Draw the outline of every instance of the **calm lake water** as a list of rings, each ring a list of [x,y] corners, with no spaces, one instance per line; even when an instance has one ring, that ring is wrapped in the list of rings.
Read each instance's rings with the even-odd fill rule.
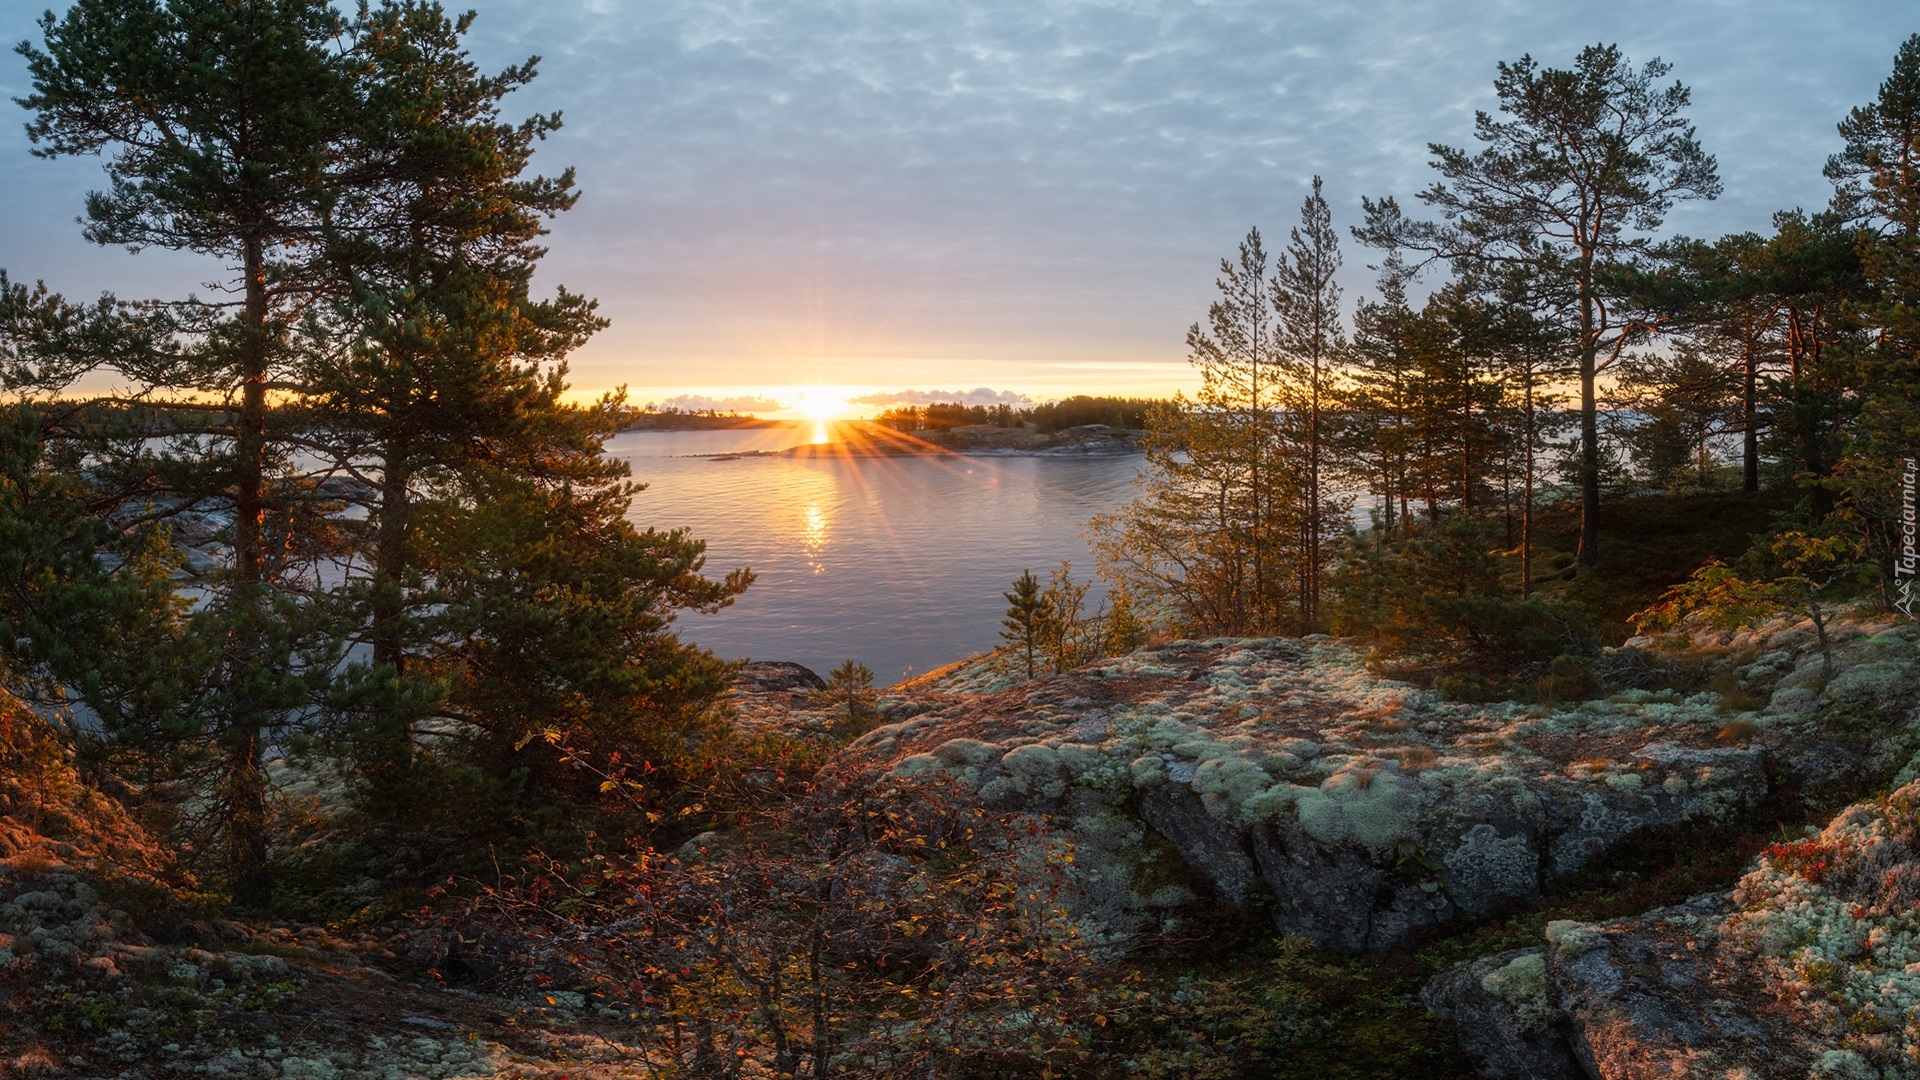
[[[622,433],[608,444],[609,453],[631,461],[635,479],[648,484],[628,514],[641,527],[686,528],[706,542],[710,575],[749,565],[758,579],[730,608],[714,616],[682,615],[680,633],[724,657],[797,661],[823,674],[850,656],[869,666],[881,686],[995,646],[1006,603],[1001,595],[1027,567],[1042,579],[1063,560],[1072,560],[1076,581],[1092,578],[1093,562],[1083,533],[1088,519],[1131,500],[1141,456],[969,456],[815,459],[780,457],[721,459],[693,456],[781,449],[813,440],[814,430],[806,426],[739,431]]]

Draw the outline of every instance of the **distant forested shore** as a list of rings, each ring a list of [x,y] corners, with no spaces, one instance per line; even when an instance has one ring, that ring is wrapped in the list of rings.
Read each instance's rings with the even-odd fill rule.
[[[940,432],[959,427],[977,426],[1032,430],[1045,435],[1094,424],[1136,431],[1146,428],[1149,411],[1161,401],[1148,398],[1077,395],[1037,405],[969,405],[959,401],[918,405],[904,404],[890,407],[871,420],[873,424],[900,432]],[[779,427],[800,421],[762,418],[756,414],[713,410],[685,410],[671,406],[663,408],[650,405],[636,412],[625,430],[725,430]]]
[[[637,412],[624,430],[662,431],[759,429],[791,425],[793,421],[765,419],[749,413],[685,410],[674,408],[659,409],[650,407]]]

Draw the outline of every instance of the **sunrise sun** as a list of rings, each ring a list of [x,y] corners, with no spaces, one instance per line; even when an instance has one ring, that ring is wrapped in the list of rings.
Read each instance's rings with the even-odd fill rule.
[[[801,390],[798,400],[790,408],[810,420],[823,421],[845,418],[856,411],[849,401],[845,390],[831,387],[811,387]]]

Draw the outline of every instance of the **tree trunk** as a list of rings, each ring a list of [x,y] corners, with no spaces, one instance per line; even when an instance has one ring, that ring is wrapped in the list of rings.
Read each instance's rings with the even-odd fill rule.
[[[1320,541],[1322,526],[1320,503],[1320,357],[1316,354],[1312,359],[1310,412],[1309,419],[1309,486],[1306,593],[1304,597],[1305,629],[1310,633],[1318,630],[1318,606],[1321,562]]]
[[[1532,574],[1531,565],[1531,530],[1534,493],[1534,464],[1535,416],[1533,402],[1533,377],[1530,369],[1526,376],[1524,391],[1524,404],[1525,414],[1523,424],[1523,489],[1520,542],[1521,568],[1521,599],[1527,599],[1530,594]]]
[[[244,907],[259,908],[271,901],[273,885],[267,863],[266,777],[260,766],[261,744],[259,729],[237,727],[228,732],[225,794],[227,805],[226,837],[229,868],[235,902]]]
[[[1743,450],[1743,490],[1750,493],[1759,491],[1758,450],[1757,378],[1757,355],[1750,335],[1743,348],[1743,393],[1742,404]]]
[[[370,632],[374,668],[397,682],[406,676],[404,574],[411,562],[408,547],[410,528],[409,462],[410,448],[404,433],[390,436],[383,451],[381,495],[378,515]],[[412,729],[407,716],[391,712],[376,718],[377,729],[371,733],[373,759],[370,770],[376,784],[398,794],[412,768]]]
[[[1590,277],[1583,272],[1579,285],[1581,295],[1579,372],[1581,388],[1581,450],[1580,473],[1581,499],[1581,530],[1577,556],[1578,565],[1589,568],[1599,565],[1599,516],[1600,500],[1596,386],[1598,342],[1596,337],[1594,302]]]
[[[242,243],[245,295],[241,361],[242,399],[236,434],[235,490],[235,630],[228,642],[224,663],[228,688],[237,689],[251,682],[260,657],[264,579],[264,480],[268,303],[263,241],[250,235]],[[243,906],[260,907],[271,899],[272,883],[266,865],[267,787],[261,767],[262,735],[269,718],[257,704],[230,695],[223,740],[226,744],[224,829],[235,901]]]
[[[242,350],[242,397],[236,443],[235,486],[235,570],[243,595],[263,580],[264,465],[265,443],[265,389],[268,347],[266,326],[268,307],[263,242],[255,236],[243,241],[245,284],[244,328]]]

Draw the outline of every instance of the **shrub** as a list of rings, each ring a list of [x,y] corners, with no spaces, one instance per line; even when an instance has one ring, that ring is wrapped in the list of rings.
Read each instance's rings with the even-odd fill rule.
[[[1452,678],[1450,694],[1494,693],[1491,687],[1503,680],[1551,675],[1571,687],[1576,668],[1551,669],[1556,657],[1583,658],[1594,650],[1591,623],[1582,613],[1537,597],[1519,598],[1503,583],[1501,555],[1494,549],[1493,524],[1458,515],[1445,524],[1407,538],[1380,552],[1352,552],[1334,576],[1336,625],[1343,632],[1373,639],[1377,656],[1404,664],[1436,668]]]
[[[1041,835],[1025,818],[982,810],[967,791],[939,781],[874,780],[810,786],[738,820],[717,858],[683,848],[678,856],[648,847],[573,863],[535,858],[519,882],[482,890],[473,920],[448,932],[451,939],[488,942],[537,986],[584,991],[647,1022],[649,1059],[677,1075],[722,1076],[740,1060],[765,1060],[777,1074],[888,1076],[1032,1074],[1080,1058],[1094,1023],[1088,1003],[1096,967],[1092,936],[1064,909],[1071,852]]]

